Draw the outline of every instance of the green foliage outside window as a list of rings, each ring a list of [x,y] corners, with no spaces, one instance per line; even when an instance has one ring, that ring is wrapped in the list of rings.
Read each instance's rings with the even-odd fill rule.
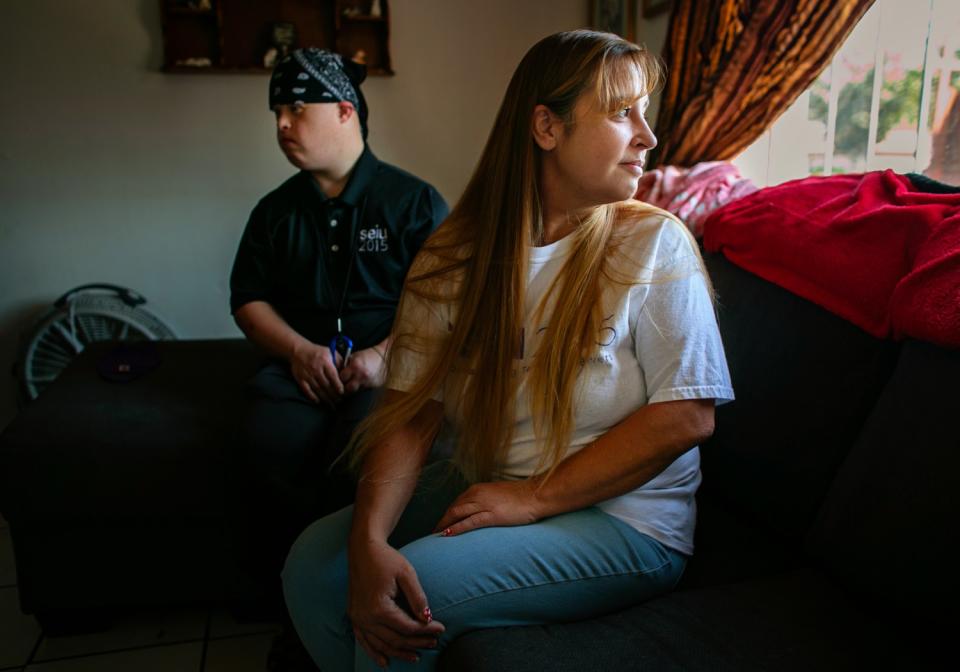
[[[857,159],[865,157],[868,144],[870,105],[873,88],[874,70],[872,67],[860,82],[849,82],[843,86],[838,97],[837,122],[835,132],[835,154]],[[919,120],[919,111],[923,74],[921,70],[908,70],[902,78],[884,83],[881,92],[877,134],[877,142],[883,142],[890,130],[904,123],[916,127]],[[816,87],[811,93],[809,118],[827,124],[828,102],[818,90],[826,87]],[[950,78],[950,85],[960,91],[960,72],[953,72]],[[938,74],[933,77],[931,90],[935,93],[939,89],[940,78]],[[931,95],[928,119],[933,117],[936,95]]]

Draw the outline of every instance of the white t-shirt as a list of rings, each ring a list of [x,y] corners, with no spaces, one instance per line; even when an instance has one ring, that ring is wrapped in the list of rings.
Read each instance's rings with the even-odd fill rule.
[[[629,285],[611,283],[603,289],[603,325],[597,336],[598,352],[583,364],[575,393],[574,429],[567,455],[589,444],[645,404],[675,400],[713,398],[720,404],[734,397],[712,303],[692,244],[676,222],[660,218],[645,220],[623,244],[622,255],[614,256],[614,276],[640,277],[641,283]],[[694,496],[700,480],[698,448],[693,448],[640,488],[597,504],[600,509],[679,552],[692,553],[696,513]],[[523,332],[517,367],[528,370],[553,308],[549,302],[537,324],[533,323],[540,302],[572,250],[574,236],[568,236],[549,245],[531,249]],[[504,478],[524,479],[536,473],[540,454],[534,435],[526,386],[522,384],[517,396],[513,437],[503,470]],[[431,324],[446,332],[455,319],[453,307],[408,300],[397,320],[402,324]],[[402,391],[410,388],[422,366],[422,359],[406,351],[397,351],[388,386]],[[456,393],[449,381],[435,398],[444,402],[448,421],[456,428]]]

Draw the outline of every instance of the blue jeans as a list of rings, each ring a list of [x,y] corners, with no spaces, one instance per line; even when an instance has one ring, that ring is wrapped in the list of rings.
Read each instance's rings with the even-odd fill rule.
[[[434,670],[442,648],[459,635],[474,629],[580,620],[619,610],[674,588],[685,566],[686,557],[594,507],[548,518],[527,526],[482,528],[455,537],[441,537],[431,532],[448,506],[466,486],[460,477],[441,464],[426,469],[415,493],[389,541],[414,566],[435,619],[446,627],[436,650],[421,650],[419,664],[391,658],[389,670]],[[283,574],[284,594],[293,623],[309,653],[324,672],[380,669],[355,641],[347,615],[347,542],[353,510],[352,506],[312,523],[292,546]]]

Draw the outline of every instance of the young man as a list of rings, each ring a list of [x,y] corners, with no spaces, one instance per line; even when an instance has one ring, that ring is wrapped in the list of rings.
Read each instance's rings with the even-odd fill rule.
[[[365,68],[328,51],[311,48],[296,51],[277,65],[270,80],[269,105],[277,120],[277,139],[283,154],[301,171],[261,200],[252,213],[239,246],[231,277],[231,310],[245,336],[269,354],[269,359],[249,383],[250,406],[241,424],[253,493],[246,493],[252,505],[249,542],[259,552],[258,577],[279,588],[279,571],[291,541],[311,520],[352,502],[354,483],[342,468],[330,468],[345,446],[356,423],[367,413],[376,389],[382,384],[384,356],[405,275],[421,244],[449,212],[444,200],[431,185],[376,158],[367,146],[367,107],[359,86],[365,76]]]

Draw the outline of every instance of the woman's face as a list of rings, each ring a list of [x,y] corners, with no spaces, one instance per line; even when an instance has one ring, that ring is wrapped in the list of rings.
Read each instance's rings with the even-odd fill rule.
[[[553,158],[559,186],[569,194],[574,207],[587,207],[626,200],[633,197],[637,189],[647,151],[656,146],[657,141],[645,117],[650,98],[644,94],[633,104],[610,114],[597,109],[596,101],[583,96],[574,108],[574,122],[571,128],[565,128],[558,139]]]

